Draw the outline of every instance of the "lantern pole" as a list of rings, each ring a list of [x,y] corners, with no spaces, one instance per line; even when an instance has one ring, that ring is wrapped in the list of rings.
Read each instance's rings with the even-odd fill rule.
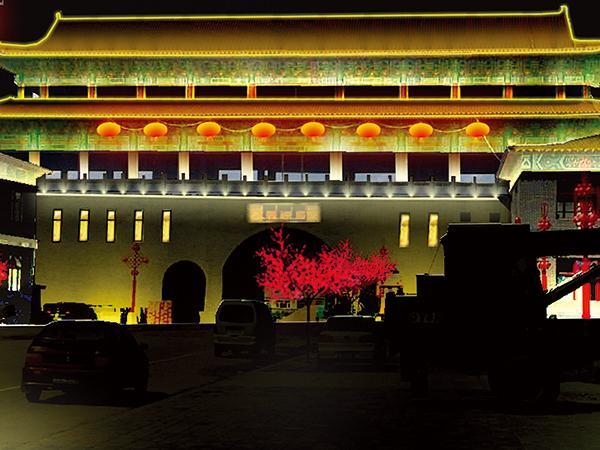
[[[130,273],[132,277],[131,304],[131,311],[135,317],[136,298],[137,288],[137,277],[139,274],[139,267],[143,264],[149,264],[149,258],[141,254],[140,249],[141,247],[139,243],[134,243],[131,247],[132,253],[128,256],[123,257],[122,261],[130,268]]]
[[[540,270],[542,287],[544,291],[548,291],[548,287],[547,270],[551,267],[551,263],[548,260],[547,256],[542,256],[538,261],[537,267]],[[541,208],[541,217],[538,222],[537,227],[540,232],[548,231],[552,226],[548,216],[548,209],[549,211],[548,203],[543,202]]]
[[[589,181],[587,175],[583,173],[581,182],[577,184],[574,190],[574,211],[573,222],[578,229],[592,229],[598,220],[598,216],[595,210],[594,197],[595,197],[592,185]],[[591,284],[587,283],[582,286],[582,319],[591,319],[590,303],[591,299]],[[582,259],[581,269],[582,273],[590,269],[590,261],[585,254]]]

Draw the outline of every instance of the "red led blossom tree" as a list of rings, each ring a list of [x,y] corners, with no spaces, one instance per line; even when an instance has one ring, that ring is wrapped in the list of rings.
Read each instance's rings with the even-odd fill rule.
[[[8,264],[5,262],[0,260],[0,287],[8,278]]]
[[[305,303],[307,311],[307,352],[310,344],[309,324],[310,320],[310,308],[314,299],[329,295],[340,295],[350,297],[357,295],[364,287],[383,281],[395,270],[395,264],[390,261],[388,252],[385,248],[365,258],[355,253],[348,240],[342,241],[332,248],[324,246],[316,256],[307,255],[306,247],[293,245],[282,227],[272,230],[272,243],[258,250],[256,254],[263,271],[256,276],[257,284],[264,289],[267,297],[272,300],[299,300]]]

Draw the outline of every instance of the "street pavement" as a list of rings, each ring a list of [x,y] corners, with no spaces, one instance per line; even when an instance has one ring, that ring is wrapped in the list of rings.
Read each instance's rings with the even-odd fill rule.
[[[43,439],[32,439],[10,448],[29,449],[129,449],[144,448],[269,449],[455,449],[600,449],[600,387],[581,383],[564,384],[559,403],[548,409],[500,407],[488,392],[485,379],[443,371],[433,373],[429,398],[414,398],[394,366],[379,370],[358,366],[318,370],[314,361],[307,362],[302,355],[252,370],[236,374],[137,408],[124,410],[103,419],[49,435]]]
[[[149,393],[141,402],[131,393],[125,392],[122,397],[107,402],[92,396],[84,397],[64,394],[60,392],[44,392],[40,403],[28,403],[20,390],[21,372],[27,348],[30,343],[30,339],[0,339],[0,449],[14,449],[27,442],[34,448],[40,448],[37,443],[49,438],[56,443],[61,443],[54,437],[67,430],[75,430],[88,425],[92,426],[112,417],[119,417],[124,413],[145,404],[159,401],[171,396],[268,364],[268,360],[253,360],[249,358],[217,358],[213,356],[212,330],[207,328],[198,330],[180,330],[135,332],[137,340],[148,344],[148,355],[151,362],[150,370]],[[297,339],[290,348],[284,336],[279,347],[279,358],[287,357],[303,340]]]

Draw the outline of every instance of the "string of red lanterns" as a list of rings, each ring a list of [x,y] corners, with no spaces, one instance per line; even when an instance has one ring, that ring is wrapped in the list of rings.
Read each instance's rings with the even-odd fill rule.
[[[477,121],[457,130],[435,130],[431,125],[421,122],[408,126],[399,127],[387,125],[382,125],[387,128],[407,128],[410,136],[420,139],[429,138],[435,131],[446,132],[459,132],[464,130],[467,135],[474,138],[483,138],[491,132],[490,127],[485,123]],[[309,138],[315,138],[323,136],[326,132],[326,125],[315,121],[311,121],[291,130],[299,130],[305,136]],[[269,122],[259,122],[249,129],[254,137],[265,139],[276,134],[277,128]],[[196,130],[198,134],[204,137],[211,138],[219,135],[223,130],[222,126],[212,120],[197,125]],[[355,133],[362,138],[374,138],[380,135],[383,127],[375,123],[367,122],[357,126]],[[146,136],[154,138],[166,136],[168,132],[168,126],[161,122],[152,122],[143,127],[143,132]],[[96,130],[98,135],[105,137],[115,137],[121,133],[122,128],[118,123],[109,121],[100,124]],[[238,132],[247,130],[227,130]],[[283,131],[292,131],[288,128]]]

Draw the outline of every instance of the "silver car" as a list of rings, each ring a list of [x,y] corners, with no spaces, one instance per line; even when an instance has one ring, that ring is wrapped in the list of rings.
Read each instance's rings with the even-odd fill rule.
[[[234,353],[247,352],[256,356],[264,351],[273,355],[275,348],[275,335],[274,322],[268,305],[261,301],[240,299],[242,300],[223,300],[219,306],[216,315],[216,322],[214,330],[214,350],[215,356],[220,356],[227,351]]]
[[[320,332],[318,343],[318,363],[337,362],[345,363],[352,362],[362,362],[377,363],[382,362],[383,352],[383,343],[374,317],[366,316],[339,315],[328,318],[324,331]]]

